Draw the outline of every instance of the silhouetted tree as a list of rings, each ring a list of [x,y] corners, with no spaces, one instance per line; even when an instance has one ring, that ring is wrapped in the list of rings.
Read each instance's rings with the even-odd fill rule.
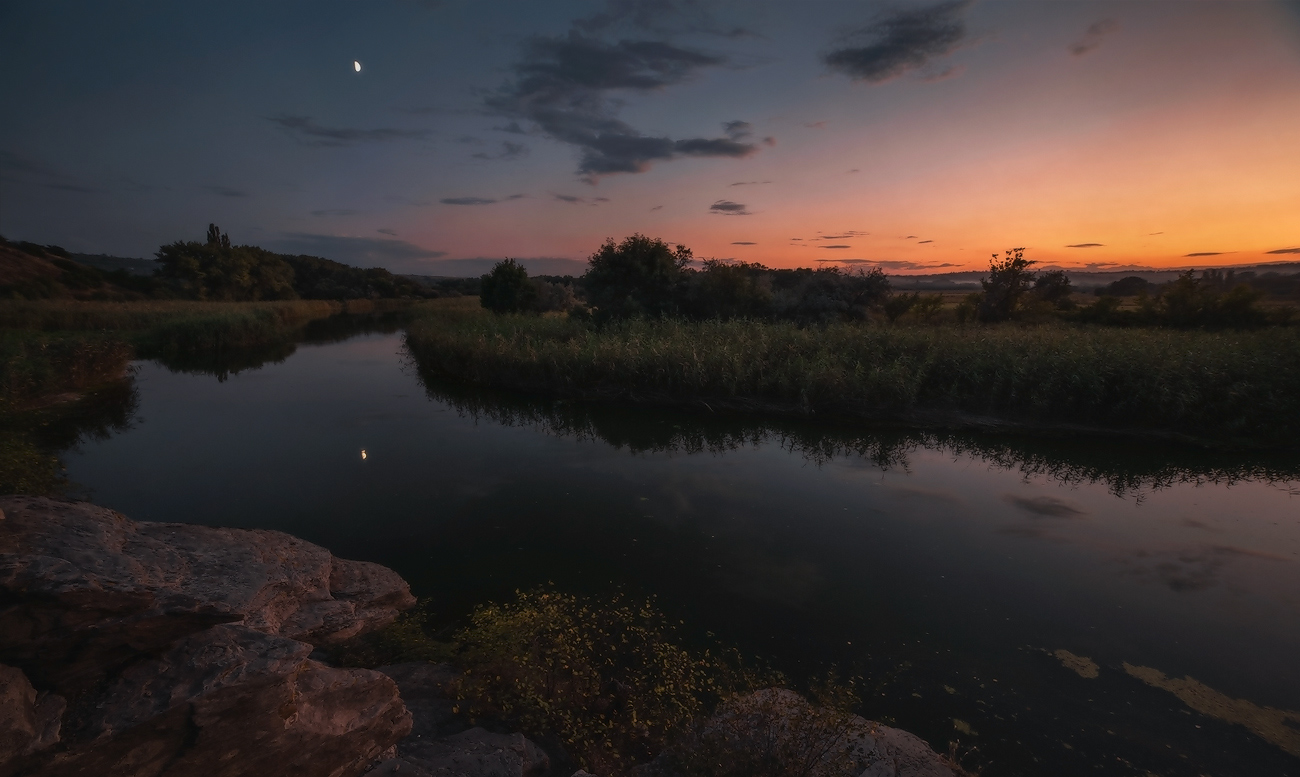
[[[669,316],[678,312],[685,271],[692,260],[692,251],[681,244],[674,249],[661,239],[647,237],[639,233],[626,238],[620,244],[609,238],[589,259],[589,268],[583,277],[588,300],[601,318],[649,317],[654,318]]]
[[[480,300],[481,306],[497,313],[516,313],[532,310],[537,298],[537,289],[530,281],[526,268],[515,260],[508,258],[497,263],[490,272],[482,276],[481,283]]]
[[[988,277],[980,280],[984,291],[978,310],[979,320],[987,322],[1005,321],[1015,314],[1023,297],[1035,279],[1035,274],[1028,269],[1037,262],[1023,258],[1024,247],[1009,249],[1003,260],[993,253]]]

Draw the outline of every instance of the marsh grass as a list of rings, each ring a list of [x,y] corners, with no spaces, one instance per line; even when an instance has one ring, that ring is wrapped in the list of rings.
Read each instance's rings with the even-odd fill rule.
[[[405,342],[421,369],[470,383],[567,397],[777,411],[808,415],[852,416],[912,425],[978,425],[1005,422],[1152,433],[1248,445],[1293,445],[1300,430],[1300,333],[1290,329],[1222,332],[1116,329],[1061,324],[976,326],[877,326],[849,323],[813,327],[744,321],[632,321],[596,328],[560,317],[494,316],[450,307],[435,309],[409,327]]]

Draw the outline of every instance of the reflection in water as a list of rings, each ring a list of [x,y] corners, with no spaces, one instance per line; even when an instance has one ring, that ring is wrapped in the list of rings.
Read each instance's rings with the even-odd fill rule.
[[[408,355],[407,364],[418,373],[430,397],[476,419],[484,418],[503,425],[530,428],[552,435],[599,441],[637,453],[719,453],[774,444],[819,465],[838,458],[857,457],[882,470],[910,471],[910,460],[923,451],[982,460],[992,468],[1017,472],[1027,480],[1042,477],[1063,484],[1103,484],[1115,495],[1142,499],[1146,492],[1182,485],[1230,485],[1244,481],[1266,482],[1291,491],[1300,486],[1300,455],[1293,453],[1250,453],[1213,451],[1166,443],[1140,443],[1085,436],[1073,437],[962,433],[867,428],[858,422],[846,425],[658,408],[630,408],[544,399],[461,386],[422,370]],[[1052,496],[1024,497],[1006,496],[1017,507],[1036,516],[1062,518],[1083,515],[1078,508]]]
[[[94,500],[137,518],[284,530],[348,556],[392,566],[430,603],[438,626],[455,625],[474,605],[548,583],[569,593],[654,595],[666,612],[799,676],[823,674],[829,664],[864,677],[864,713],[917,732],[941,748],[957,737],[988,776],[1034,774],[1295,775],[1294,757],[1237,725],[1196,713],[1121,669],[1124,661],[1200,681],[1263,708],[1300,709],[1300,520],[1286,489],[1297,483],[1295,461],[1111,441],[926,434],[677,411],[539,402],[429,382],[426,394],[396,335],[375,334],[298,350],[288,360],[222,382],[143,363],[136,379],[142,409],[133,429],[68,455],[72,477],[94,489]],[[1061,661],[1059,650],[1077,657],[1085,675]]]

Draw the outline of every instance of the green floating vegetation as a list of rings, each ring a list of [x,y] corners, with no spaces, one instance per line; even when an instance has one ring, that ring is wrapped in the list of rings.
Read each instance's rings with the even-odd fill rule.
[[[488,314],[459,306],[434,306],[429,314],[409,325],[406,344],[422,370],[472,384],[566,397],[853,417],[920,426],[979,426],[997,422],[1086,428],[1252,446],[1293,446],[1300,431],[1300,332],[1290,328],[1241,331],[1122,329],[1064,324],[972,326],[881,326],[851,321],[804,327],[789,322],[632,320],[596,327],[570,318]]]

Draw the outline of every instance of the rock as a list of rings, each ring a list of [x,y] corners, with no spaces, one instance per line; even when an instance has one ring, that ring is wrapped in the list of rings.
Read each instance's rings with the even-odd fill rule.
[[[455,683],[459,675],[449,664],[433,664],[426,662],[412,662],[380,667],[376,670],[388,676],[396,682],[405,703],[413,718],[412,739],[426,739],[458,733],[466,728],[455,716]]]
[[[60,738],[61,718],[67,704],[61,696],[36,691],[21,670],[0,664],[0,775],[15,774],[30,757],[56,744]]]
[[[415,602],[406,583],[394,572],[375,564],[337,559],[320,547],[276,531],[225,529],[179,524],[134,522],[110,510],[88,504],[38,497],[3,497],[0,506],[7,518],[0,525],[0,591],[21,595],[21,602],[0,608],[0,660],[23,667],[32,681],[72,693],[97,683],[114,670],[137,657],[157,653],[184,636],[220,623],[236,622],[262,632],[316,644],[336,642],[385,625]]]
[[[233,777],[246,774],[292,774],[353,777],[410,732],[412,722],[393,680],[378,671],[334,668],[310,659],[314,642],[335,642],[385,625],[414,601],[401,577],[378,565],[336,559],[322,548],[281,533],[133,522],[112,511],[81,503],[33,497],[0,497],[0,659],[14,666],[0,669],[0,777],[19,772],[36,777],[128,774],[137,777]]]
[[[481,728],[473,728],[455,735],[435,740],[412,743],[410,739],[398,744],[399,757],[382,763],[366,774],[370,777],[405,777],[410,774],[419,777],[540,777],[549,771],[549,758],[540,748],[520,734],[500,734],[489,732]]]

